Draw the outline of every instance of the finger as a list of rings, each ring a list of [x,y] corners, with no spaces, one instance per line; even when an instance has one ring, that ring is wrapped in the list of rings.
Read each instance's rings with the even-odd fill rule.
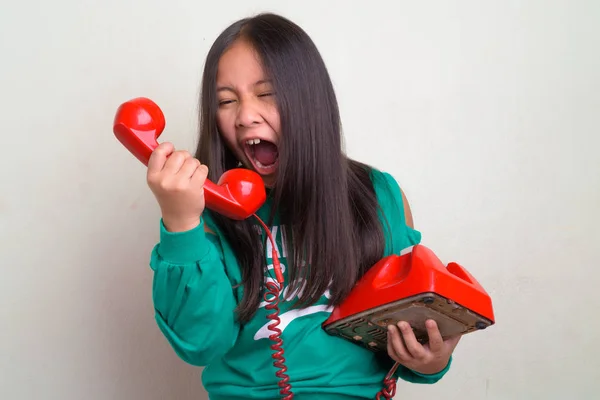
[[[170,155],[163,168],[163,172],[170,174],[177,174],[187,159],[192,157],[187,151],[175,151]]]
[[[444,344],[443,339],[441,333],[438,328],[437,323],[433,320],[427,320],[425,324],[429,338],[428,343],[429,347],[432,352],[437,353],[443,350],[443,346]]]
[[[159,172],[163,169],[165,163],[169,155],[174,151],[174,146],[168,142],[164,142],[158,145],[151,154],[148,164],[148,173],[151,174]]]
[[[458,343],[462,337],[462,335],[459,335],[448,338],[445,342],[448,346],[449,345],[453,352]]]
[[[390,325],[388,328],[388,341],[391,345],[392,350],[398,359],[396,361],[406,362],[412,360],[412,357],[406,348],[403,342],[400,332],[396,326]]]
[[[200,165],[200,161],[193,157],[188,157],[185,161],[180,170],[179,173],[182,177],[191,178],[197,169]]]
[[[198,186],[199,187],[203,186],[206,180],[209,171],[207,166],[203,164],[199,163],[199,165],[193,174],[192,178],[191,179],[193,188],[194,187]]]
[[[389,356],[393,359],[398,362],[400,361],[400,357],[399,356],[396,352],[393,346],[391,336],[391,329],[394,329],[393,325],[388,327],[387,338],[387,351]]]
[[[402,334],[406,348],[412,357],[419,359],[423,359],[426,355],[426,351],[422,345],[418,342],[414,333],[409,323],[402,321],[397,324],[402,333]]]

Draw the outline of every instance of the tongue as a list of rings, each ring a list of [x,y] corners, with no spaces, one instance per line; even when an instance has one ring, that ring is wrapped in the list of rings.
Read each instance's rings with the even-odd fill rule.
[[[262,165],[267,166],[273,164],[277,159],[278,152],[277,147],[272,143],[263,140],[259,143],[254,145],[254,156]]]

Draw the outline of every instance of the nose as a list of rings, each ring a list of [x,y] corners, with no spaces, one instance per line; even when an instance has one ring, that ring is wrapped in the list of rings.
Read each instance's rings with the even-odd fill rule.
[[[263,121],[259,106],[256,102],[251,99],[245,99],[240,101],[237,114],[236,121],[236,127],[248,127],[259,124]]]

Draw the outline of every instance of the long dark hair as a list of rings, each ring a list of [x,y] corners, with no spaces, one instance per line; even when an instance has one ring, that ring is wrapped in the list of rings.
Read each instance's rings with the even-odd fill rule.
[[[200,104],[200,137],[196,156],[209,167],[209,179],[216,181],[224,171],[237,167],[238,160],[220,138],[216,121],[217,102],[216,79],[219,60],[224,51],[238,39],[244,39],[257,51],[266,74],[272,80],[281,122],[277,180],[272,190],[274,212],[278,211],[289,242],[287,266],[291,292],[295,291],[303,278],[307,281],[296,306],[312,305],[330,287],[330,304],[338,304],[352,288],[358,278],[383,255],[384,243],[383,229],[378,219],[378,204],[370,177],[370,167],[346,157],[343,150],[340,116],[334,89],[322,57],[310,37],[298,26],[286,18],[268,13],[237,21],[222,32],[208,52],[203,77]],[[250,319],[259,305],[265,268],[261,240],[253,227],[254,220],[234,221],[215,214],[214,219],[234,250],[242,269],[244,295],[237,310],[239,321],[244,322]]]

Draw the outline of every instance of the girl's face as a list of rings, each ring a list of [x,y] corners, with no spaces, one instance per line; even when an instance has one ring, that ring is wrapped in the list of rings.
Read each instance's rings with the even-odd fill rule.
[[[280,139],[280,120],[275,100],[275,93],[263,70],[257,54],[249,44],[242,40],[238,40],[223,54],[218,64],[217,81],[217,96],[219,104],[217,112],[217,123],[221,136],[231,150],[245,166],[257,172],[262,176],[266,186],[272,186],[275,182],[278,165],[278,146]]]

